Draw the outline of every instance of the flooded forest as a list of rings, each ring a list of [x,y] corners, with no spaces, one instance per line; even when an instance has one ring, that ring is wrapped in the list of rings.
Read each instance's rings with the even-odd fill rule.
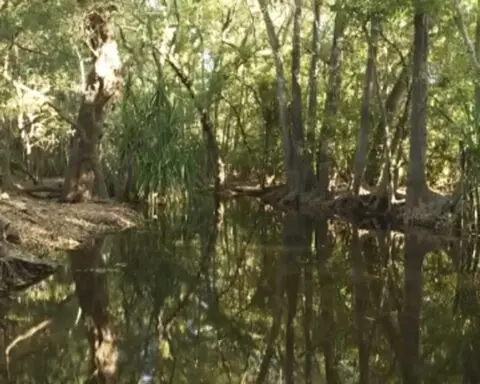
[[[480,255],[480,1],[466,0],[122,0],[115,2],[91,0],[0,0],[0,382],[9,384],[50,383],[236,383],[377,384],[390,383],[480,383],[480,286],[477,273]]]

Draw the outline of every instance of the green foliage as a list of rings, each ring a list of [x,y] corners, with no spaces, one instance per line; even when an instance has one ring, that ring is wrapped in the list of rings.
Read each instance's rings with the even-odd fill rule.
[[[159,83],[147,87],[127,82],[122,103],[120,104],[118,120],[119,124],[114,131],[109,131],[109,137],[111,166],[114,173],[123,173],[128,165],[135,169],[137,191],[145,193],[156,191],[164,195],[172,194],[178,198],[183,195],[184,199],[192,190],[196,183],[196,179],[201,173],[198,166],[203,154],[201,136],[191,129],[185,128],[193,125],[189,120],[189,116],[184,113],[184,106],[179,101],[179,97],[173,93],[168,92],[168,88],[165,84]]]
[[[107,114],[102,157],[110,179],[124,178],[127,168],[135,182],[135,194],[142,195],[152,192],[173,196],[191,192],[194,185],[202,185],[205,153],[197,107],[207,111],[213,123],[222,159],[226,166],[227,179],[257,180],[270,173],[280,177],[283,172],[281,136],[277,117],[275,73],[271,51],[258,5],[244,1],[211,0],[200,3],[192,1],[140,1],[126,0],[117,4],[119,9],[115,19],[116,33],[123,64],[124,94],[115,111]],[[29,115],[36,121],[26,132],[20,132],[21,127],[13,127],[14,140],[17,144],[15,158],[26,159],[27,166],[41,175],[63,173],[69,141],[69,121],[75,121],[81,94],[81,67],[87,73],[91,64],[90,52],[84,43],[83,18],[91,3],[81,7],[74,0],[40,5],[39,1],[11,4],[0,15],[0,55],[9,65],[1,70],[9,76],[0,76],[0,104],[5,115],[14,121]],[[344,0],[327,2],[321,10],[319,53],[316,138],[320,135],[329,70],[328,66],[335,12],[340,11],[348,24],[343,44],[342,84],[338,114],[335,118],[333,136],[334,171],[346,177],[350,174],[358,130],[367,46],[365,27],[372,13],[381,13],[382,33],[378,45],[377,76],[382,100],[375,100],[372,112],[370,150],[381,153],[374,130],[381,116],[380,102],[384,102],[403,65],[409,65],[408,57],[412,44],[412,20],[414,5],[413,1]],[[432,78],[429,103],[428,170],[430,184],[448,188],[458,179],[458,142],[461,138],[470,148],[477,147],[476,130],[473,120],[475,74],[453,16],[453,8],[437,0],[423,2],[431,18],[431,45],[429,58]],[[304,4],[301,23],[302,50],[300,78],[304,115],[307,111],[312,29],[312,13],[309,4]],[[281,46],[288,86],[291,42],[291,9],[281,2],[271,2],[269,8]],[[168,64],[169,57],[173,57],[180,65],[195,95],[195,100]],[[476,12],[464,12],[465,24],[473,40]],[[403,158],[408,158],[408,135],[400,141]],[[462,1],[465,10],[473,10],[476,5],[471,1]],[[404,103],[404,98],[393,120],[397,122]],[[57,107],[61,114],[44,104],[48,101]],[[36,148],[35,156],[28,151],[30,147]],[[392,137],[397,127],[393,125],[390,129]],[[266,116],[274,117],[267,124]]]

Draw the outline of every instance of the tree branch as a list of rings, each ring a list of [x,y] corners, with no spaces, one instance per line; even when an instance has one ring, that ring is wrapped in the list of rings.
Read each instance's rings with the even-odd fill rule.
[[[64,115],[62,111],[55,105],[53,103],[50,98],[43,93],[39,91],[33,89],[23,84],[18,81],[13,79],[8,73],[4,72],[2,74],[5,80],[11,83],[15,87],[33,95],[37,97],[42,103],[42,105],[48,106],[54,110],[57,114],[60,119],[63,120],[75,128],[78,125],[68,117]]]
[[[464,20],[460,5],[459,0],[452,0],[453,5],[455,12],[454,18],[470,58],[476,72],[480,74],[480,63],[477,57],[475,48],[473,43],[468,34],[467,28]]]

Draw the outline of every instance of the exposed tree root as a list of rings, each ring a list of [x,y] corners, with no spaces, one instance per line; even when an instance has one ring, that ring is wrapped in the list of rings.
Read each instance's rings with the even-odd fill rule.
[[[243,187],[225,188],[222,194],[229,197],[249,196],[261,199],[264,203],[272,205],[284,210],[294,209],[311,216],[316,216],[320,215],[334,217],[349,221],[355,221],[361,228],[370,229],[392,229],[404,231],[405,227],[418,227],[444,234],[455,234],[458,230],[457,224],[459,215],[458,202],[455,195],[443,195],[428,190],[416,208],[407,211],[405,198],[401,193],[395,193],[391,200],[384,191],[363,192],[357,196],[347,193],[340,194],[328,201],[318,199],[313,193],[299,197],[289,193],[285,185],[264,188]]]

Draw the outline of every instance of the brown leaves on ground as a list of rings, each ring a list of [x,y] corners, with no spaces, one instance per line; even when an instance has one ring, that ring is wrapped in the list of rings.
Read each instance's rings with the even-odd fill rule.
[[[32,198],[21,194],[13,194],[9,195],[3,194],[0,198],[0,218],[9,223],[18,231],[22,240],[21,248],[31,252],[38,256],[57,250],[68,250],[74,248],[87,238],[96,235],[133,227],[141,221],[141,216],[130,208],[124,205],[109,203],[95,203],[63,204],[53,200],[45,200]]]

